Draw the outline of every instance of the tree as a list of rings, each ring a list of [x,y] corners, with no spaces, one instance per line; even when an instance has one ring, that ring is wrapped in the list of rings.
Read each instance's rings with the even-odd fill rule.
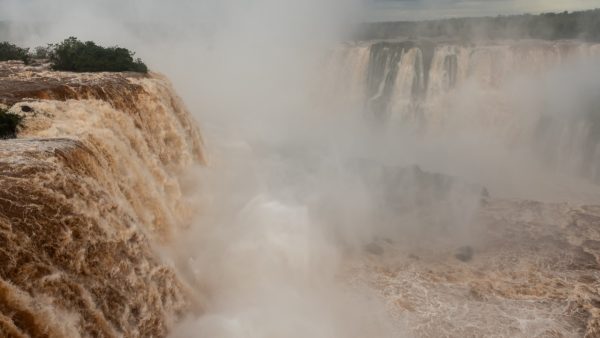
[[[33,53],[31,53],[31,57],[34,59],[47,59],[50,57],[51,53],[51,46],[53,45],[48,45],[47,47],[39,46],[35,48]]]
[[[80,72],[103,72],[101,71],[116,72],[131,71],[135,72],[148,73],[148,68],[139,58],[134,60],[133,57],[134,53],[125,48],[115,47],[102,47],[97,45],[91,41],[83,42],[74,37],[69,37],[62,42],[51,46],[50,60],[53,64],[53,69],[58,70]]]
[[[15,45],[8,42],[0,42],[0,61],[20,60],[24,62],[25,64],[29,63],[30,59],[29,54],[29,49],[21,48]]]

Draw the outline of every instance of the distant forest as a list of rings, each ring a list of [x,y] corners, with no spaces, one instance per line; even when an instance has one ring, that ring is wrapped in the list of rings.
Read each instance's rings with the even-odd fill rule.
[[[521,15],[473,18],[461,18],[414,22],[383,22],[362,24],[357,31],[355,37],[359,40],[403,38],[431,38],[469,40],[494,39],[543,39],[547,40],[570,39],[579,39],[594,42],[600,42],[600,9],[586,11],[555,13],[548,13],[537,15]]]

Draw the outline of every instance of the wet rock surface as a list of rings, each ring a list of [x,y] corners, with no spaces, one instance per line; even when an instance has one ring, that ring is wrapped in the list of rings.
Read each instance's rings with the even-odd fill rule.
[[[473,258],[474,252],[471,246],[465,246],[457,249],[455,256],[455,258],[463,262],[468,262]]]

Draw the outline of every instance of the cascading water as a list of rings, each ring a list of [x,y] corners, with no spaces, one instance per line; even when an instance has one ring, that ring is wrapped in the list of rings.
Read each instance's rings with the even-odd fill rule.
[[[600,141],[596,136],[597,124],[595,111],[599,105],[594,95],[566,90],[571,96],[563,99],[570,102],[571,106],[557,101],[554,91],[561,90],[561,78],[590,67],[597,70],[600,57],[600,45],[565,41],[554,42],[532,41],[493,43],[474,45],[406,41],[402,42],[361,42],[347,47],[346,55],[364,55],[364,50],[369,50],[369,57],[339,59],[335,72],[353,67],[353,88],[360,88],[344,94],[355,97],[354,102],[362,102],[367,113],[380,119],[385,126],[418,130],[420,134],[433,135],[467,134],[474,130],[485,130],[490,139],[501,140],[506,147],[524,147],[544,165],[570,175],[586,177],[598,183],[600,164],[597,155]],[[582,80],[583,91],[597,91],[598,82],[584,76]]]
[[[572,337],[594,337],[599,333],[597,308],[587,303],[595,297],[593,289],[598,283],[581,277],[572,278],[584,270],[596,275],[590,268],[598,266],[598,251],[592,248],[598,237],[595,230],[581,232],[584,223],[596,219],[594,206],[576,207],[577,203],[597,203],[600,142],[598,128],[600,81],[588,73],[600,70],[600,46],[570,41],[507,41],[468,45],[448,43],[425,44],[417,42],[362,42],[348,47],[351,51],[369,49],[371,56],[355,69],[362,76],[363,102],[366,114],[378,117],[380,133],[392,134],[388,141],[400,143],[394,155],[438,172],[450,173],[466,180],[487,186],[495,197],[547,199],[557,201],[577,201],[575,205],[508,201],[485,204],[475,214],[475,220],[466,220],[461,237],[477,252],[478,260],[467,265],[452,262],[453,258],[434,241],[443,233],[438,229],[429,233],[423,243],[406,229],[401,231],[412,244],[392,245],[381,242],[379,252],[386,252],[387,258],[359,264],[352,272],[381,293],[398,315],[398,320],[409,322],[410,332],[420,337],[493,335],[503,337],[557,336]],[[552,281],[571,280],[575,287],[571,293]],[[538,262],[536,257],[554,257],[558,255],[570,258]],[[411,190],[403,187],[399,195],[412,196]],[[422,230],[425,224],[421,218],[415,226]],[[397,223],[407,211],[393,217]],[[395,209],[402,207],[394,197]],[[439,214],[439,207],[435,207],[432,214]],[[452,224],[453,232],[461,228]],[[446,223],[454,217],[443,217]]]
[[[178,176],[187,168],[203,161],[202,143],[194,123],[167,81],[158,75],[139,77],[116,74],[78,75],[27,68],[17,64],[2,64],[2,70],[10,73],[2,80],[1,97],[12,106],[9,110],[25,117],[18,138],[0,142],[0,300],[0,337],[137,337],[164,336],[177,317],[193,305],[175,271],[160,258],[152,243],[167,241],[174,230],[189,223],[192,210],[184,197]]]

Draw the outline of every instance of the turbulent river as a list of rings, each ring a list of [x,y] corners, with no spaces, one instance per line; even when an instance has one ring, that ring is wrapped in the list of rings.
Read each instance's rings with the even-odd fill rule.
[[[152,248],[152,241],[164,241],[178,227],[188,222],[191,212],[184,199],[177,175],[194,162],[203,162],[202,144],[197,127],[165,79],[156,75],[145,78],[122,75],[78,75],[23,68],[17,64],[2,64],[1,96],[9,104],[26,99],[13,105],[11,109],[25,116],[24,128],[19,132],[19,138],[0,141],[0,206],[1,277],[0,282],[0,335],[8,337],[77,337],[164,336],[171,320],[188,308],[190,302],[173,269],[162,263]]]
[[[252,139],[208,127],[201,138],[199,127],[165,77],[152,73],[146,76],[125,73],[73,74],[12,62],[0,64],[0,102],[25,118],[16,139],[0,140],[0,336],[17,337],[600,337],[600,140],[599,95],[600,46],[571,41],[512,41],[477,44],[417,41],[354,42],[338,46],[320,64],[322,77],[311,93],[311,104],[329,112],[307,128],[290,125]]]

